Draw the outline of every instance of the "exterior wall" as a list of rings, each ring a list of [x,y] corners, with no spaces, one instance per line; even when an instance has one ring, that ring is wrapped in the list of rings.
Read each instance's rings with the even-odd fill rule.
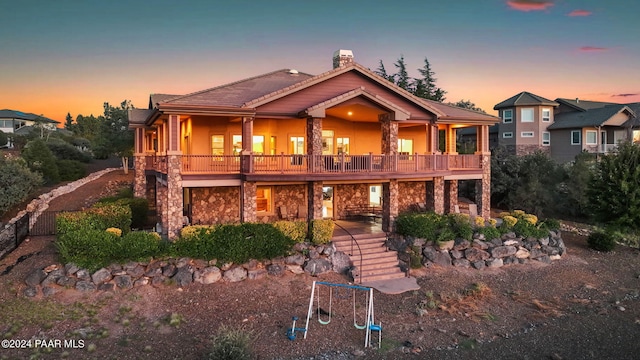
[[[482,179],[476,181],[476,203],[478,206],[478,215],[486,219],[490,219],[491,189],[491,156],[488,154],[482,156],[482,161],[483,175]]]
[[[170,155],[167,158],[168,165],[167,184],[167,204],[165,204],[167,216],[166,228],[169,239],[174,239],[178,237],[180,230],[184,225],[183,210],[183,197],[182,180],[180,172],[180,166],[181,160],[180,156]],[[163,221],[163,228],[165,228],[165,224]]]
[[[299,185],[291,185],[273,186],[273,212],[268,214],[257,213],[257,222],[274,222],[280,220],[279,209],[281,206],[285,206],[289,215],[296,218],[299,206],[307,206],[306,201],[306,187],[303,183]]]
[[[158,220],[162,227],[161,233],[166,236],[167,222],[167,187],[156,179],[156,208]]]
[[[244,181],[241,186],[241,222],[257,222],[257,205],[256,201],[257,191],[257,186],[255,182]]]
[[[341,137],[348,137],[350,141],[350,155],[360,155],[367,154],[371,152],[375,154],[380,154],[382,150],[380,141],[381,137],[381,126],[379,122],[357,122],[347,121],[334,118],[328,117],[323,119],[322,130],[330,130],[334,131],[334,154],[336,147],[336,138]]]
[[[319,181],[314,182],[310,182],[308,185],[308,189],[307,193],[308,197],[308,214],[311,219],[322,219],[323,217],[322,211],[323,203],[323,183]]]
[[[354,205],[369,205],[369,184],[363,184],[339,184],[334,186],[334,215],[336,219],[343,219],[347,216],[345,209],[347,206]]]
[[[524,155],[532,153],[536,151],[550,152],[550,146],[542,146],[542,134],[554,121],[554,109],[550,106],[519,106],[514,108],[500,109],[499,116],[502,120],[504,110],[512,110],[512,123],[499,122],[498,144],[507,148],[509,152],[518,155]],[[533,122],[522,122],[522,110],[528,108],[533,109]],[[542,113],[543,109],[548,109],[550,113],[550,121],[546,122],[542,122]],[[534,137],[522,137],[522,132],[533,132]],[[513,132],[513,138],[504,138],[503,135],[506,132]]]
[[[240,187],[234,187],[192,188],[192,224],[213,224],[236,223],[240,221]]]
[[[574,130],[581,130],[579,129],[561,129],[559,130],[553,130],[551,134],[551,141],[552,145],[550,151],[551,156],[556,162],[563,163],[573,161],[575,157],[582,152],[582,144],[584,141],[584,133],[581,138],[581,144],[577,145],[571,145],[571,132]]]
[[[401,213],[405,212],[410,211],[415,204],[419,203],[423,203],[427,204],[426,181],[417,181],[411,182],[405,181],[403,182],[398,182],[398,192],[401,196],[398,196],[398,212]]]
[[[435,213],[440,214],[444,214],[444,198],[445,194],[444,187],[444,177],[435,177],[432,182],[433,190],[432,189],[433,201],[433,209]]]
[[[445,209],[444,209],[446,213],[453,213],[456,205],[458,205],[458,180],[445,180],[445,199],[444,197],[445,204]]]

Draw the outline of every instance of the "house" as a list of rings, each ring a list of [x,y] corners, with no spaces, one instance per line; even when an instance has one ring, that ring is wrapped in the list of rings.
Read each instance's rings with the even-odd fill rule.
[[[30,113],[6,109],[4,109],[0,111],[0,131],[9,134],[19,133],[27,127],[31,127],[40,124],[44,128],[52,131],[55,130],[60,122]],[[0,147],[7,147],[12,148],[13,146],[11,136],[9,136],[8,144],[0,144]]]
[[[637,116],[638,104],[622,104],[559,98],[553,101],[528,92],[522,92],[495,105],[494,110],[498,110],[501,121],[498,125],[498,145],[503,146],[508,152],[518,155],[522,155],[538,151],[546,152],[555,160],[562,163],[571,161],[579,154],[584,151],[597,154],[606,153],[614,149],[620,141],[629,141],[639,138]]]
[[[129,117],[130,127],[135,130],[135,195],[148,197],[156,205],[162,230],[169,238],[175,238],[185,224],[211,224],[241,222],[271,222],[283,218],[300,218],[307,220],[326,218],[345,219],[353,209],[379,208],[384,231],[392,231],[397,214],[420,204],[439,213],[452,212],[457,202],[458,180],[476,181],[479,214],[488,219],[490,203],[490,154],[488,144],[488,128],[500,120],[496,117],[416,97],[354,61],[353,52],[339,49],[333,56],[333,69],[315,76],[291,69],[280,70],[185,95],[151,94],[149,109],[132,109]],[[456,154],[456,130],[465,127],[477,128],[477,148],[474,154]],[[439,136],[445,138],[444,153],[440,152]]]

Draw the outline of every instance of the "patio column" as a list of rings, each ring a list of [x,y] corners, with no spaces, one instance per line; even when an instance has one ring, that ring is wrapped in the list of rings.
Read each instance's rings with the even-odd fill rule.
[[[166,184],[160,181],[161,180],[156,176],[156,211],[159,216],[158,222],[161,227],[160,235],[167,235],[168,222],[167,209],[167,189]]]
[[[437,124],[426,124],[426,154],[434,154],[439,153],[439,137],[438,128]]]
[[[257,186],[256,182],[243,181],[241,185],[241,208],[240,212],[241,216],[240,222],[257,222],[257,205],[256,201],[257,191]]]
[[[135,142],[134,165],[134,197],[146,198],[146,178],[145,174],[146,162],[145,150],[144,141],[144,128],[135,128]]]
[[[446,213],[455,213],[455,206],[458,205],[458,189],[459,185],[458,180],[445,180],[445,188],[444,207]]]
[[[481,155],[482,173],[482,179],[476,181],[476,203],[478,206],[478,215],[486,219],[490,218],[491,195],[491,158],[490,153]]]
[[[456,155],[457,153],[457,142],[456,129],[451,126],[452,125],[447,125],[446,134],[446,153],[450,154],[451,155]]]
[[[383,200],[382,229],[386,232],[391,232],[395,230],[395,221],[398,215],[398,196],[399,198],[398,189],[398,182],[396,179],[392,179],[387,183],[382,183]]]
[[[308,213],[310,219],[323,219],[322,207],[323,208],[323,181],[313,181],[308,183]]]
[[[391,114],[387,113],[379,115],[379,121],[381,122],[382,142],[382,153],[386,155],[394,155],[397,153],[398,141],[398,123],[391,118]]]
[[[320,156],[322,153],[322,118],[312,117],[308,117],[306,124],[307,154],[311,158],[308,163],[312,172],[320,172],[322,169],[323,161],[321,161]],[[309,214],[313,213],[309,208]]]
[[[489,125],[481,125],[476,127],[476,154],[481,154],[490,153],[489,146]]]
[[[444,214],[444,210],[445,206],[444,201],[444,195],[445,191],[444,186],[444,177],[434,177],[432,181],[427,183],[427,193],[428,203],[435,213],[440,214]]]
[[[242,117],[242,150],[240,155],[241,159],[241,173],[250,173],[252,170],[251,161],[251,155],[253,147],[253,117]]]
[[[162,212],[166,214],[166,222],[163,220],[163,231],[165,231],[169,239],[174,239],[178,237],[183,224],[183,199],[181,171],[182,155],[180,147],[180,115],[170,115],[168,123],[167,165],[166,202]]]

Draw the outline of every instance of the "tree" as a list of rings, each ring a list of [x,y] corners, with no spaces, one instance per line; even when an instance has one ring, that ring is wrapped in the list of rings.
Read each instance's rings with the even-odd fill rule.
[[[60,179],[55,157],[44,141],[41,139],[36,139],[27,143],[21,154],[30,169],[41,174],[46,184],[54,184],[59,183]]]
[[[8,146],[8,138],[7,134],[2,131],[0,131],[0,147]]]
[[[406,69],[406,67],[403,55],[401,56],[394,65],[397,69],[397,73],[393,76],[395,80],[396,85],[405,90],[410,91],[410,79]]]
[[[435,100],[433,101],[443,102],[445,98],[446,91],[445,91],[438,87],[436,87],[436,78],[434,77],[435,73],[431,69],[430,64],[427,58],[425,56],[423,68],[417,70],[422,75],[422,79],[418,79],[423,83],[419,85],[425,89],[420,91],[420,94],[415,95],[426,99]],[[417,87],[417,84],[414,86]]]
[[[100,124],[99,130],[100,136],[94,142],[96,145],[94,151],[94,156],[105,158],[109,156],[114,155],[121,157],[123,167],[125,174],[128,173],[128,159],[133,153],[133,148],[134,138],[133,131],[128,129],[128,111],[134,108],[129,100],[123,100],[119,107],[112,106],[107,102],[104,103],[104,111],[103,120]]]
[[[69,113],[66,115],[64,128],[70,131],[73,131],[74,129],[73,119],[70,113]]]
[[[394,76],[392,75],[388,75],[385,68],[383,63],[382,60],[379,60],[379,64],[378,68],[374,71],[376,74],[384,78],[393,83],[394,83]]]
[[[462,108],[479,112],[486,114],[486,112],[482,109],[478,107],[475,106],[477,105],[469,100],[465,100],[463,99],[455,103],[447,103],[450,105]]]
[[[2,215],[12,206],[26,199],[28,195],[42,183],[42,177],[37,173],[30,170],[23,159],[17,158],[9,160],[0,155],[0,215]]]
[[[34,119],[34,123],[33,128],[38,129],[40,133],[40,137],[41,139],[45,139],[45,135],[46,135],[46,139],[47,141],[51,132],[46,126],[46,121],[45,119],[41,114]]]

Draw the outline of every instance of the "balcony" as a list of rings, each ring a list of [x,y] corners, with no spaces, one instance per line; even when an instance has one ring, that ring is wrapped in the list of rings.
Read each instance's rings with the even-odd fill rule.
[[[481,173],[481,155],[465,155],[431,154],[427,155],[413,154],[399,154],[389,155],[379,154],[357,155],[263,155],[252,154],[248,155],[181,155],[181,172],[182,176],[197,175],[206,175],[239,174],[259,176],[264,179],[268,177],[310,178],[357,177],[374,175],[379,178],[393,174],[405,174],[407,178],[418,174],[429,176],[441,173],[460,171],[467,173]],[[166,156],[146,156],[146,169],[166,174],[167,168]]]

